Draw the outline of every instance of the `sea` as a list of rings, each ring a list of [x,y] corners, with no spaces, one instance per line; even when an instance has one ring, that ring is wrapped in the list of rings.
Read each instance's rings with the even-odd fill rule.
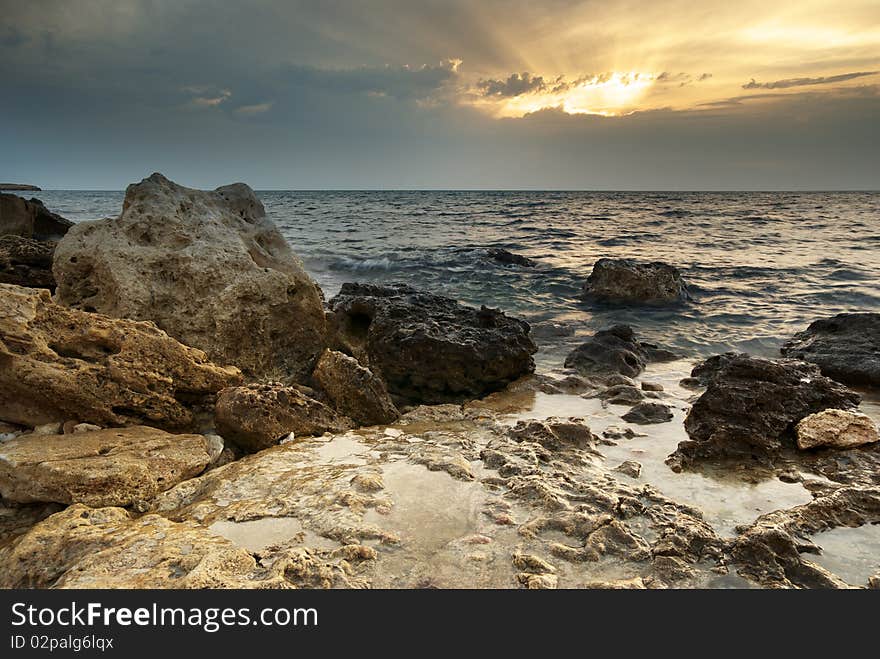
[[[536,357],[539,367],[558,368],[568,351],[599,329],[618,323],[631,324],[643,339],[667,345],[694,359],[729,349],[776,357],[780,344],[814,320],[847,311],[880,311],[880,192],[530,192],[496,191],[257,191],[268,213],[329,299],[344,282],[401,282],[469,304],[493,306],[530,322],[540,350]],[[693,301],[670,307],[606,305],[582,301],[581,290],[594,262],[604,256],[664,261],[679,267],[688,285]],[[122,211],[123,191],[51,191],[32,192],[54,211],[76,222],[114,216]],[[535,267],[501,264],[487,254],[491,248],[502,248],[534,260]]]

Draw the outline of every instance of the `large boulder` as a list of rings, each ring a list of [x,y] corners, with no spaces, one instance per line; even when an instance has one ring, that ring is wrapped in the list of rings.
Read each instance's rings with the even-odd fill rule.
[[[0,193],[0,235],[13,235],[40,240],[57,240],[67,233],[74,223],[48,210],[40,200],[36,199],[27,200],[16,195]]]
[[[325,326],[322,295],[273,223],[266,216],[262,204],[248,186],[238,183],[205,192],[179,186],[157,173],[127,188],[122,214],[117,218],[78,223],[58,245],[54,262],[58,301],[71,307],[101,312],[110,316],[153,321],[177,340],[205,351],[214,361],[235,364],[248,374],[298,378],[308,376],[325,345]]]
[[[0,588],[249,588],[284,587],[288,585],[283,576],[285,562],[274,572],[261,567],[250,553],[227,540],[194,523],[176,523],[154,514],[137,517],[119,507],[90,508],[83,505],[74,505],[47,518],[19,537],[0,548]]]
[[[799,449],[808,449],[820,447],[826,447],[844,449],[856,447],[880,441],[880,432],[871,418],[864,414],[847,410],[827,409],[804,418],[796,425],[797,443]]]
[[[18,503],[53,502],[66,504],[81,503],[92,506],[119,505],[124,506],[149,499],[179,482],[198,475],[210,463],[213,456],[207,439],[200,434],[175,435],[150,427],[137,426],[128,428],[100,430],[69,435],[49,435],[27,434],[7,441],[0,445],[0,495],[6,501]]]
[[[818,365],[824,374],[844,383],[880,387],[880,313],[843,313],[830,318],[815,321],[804,331],[797,334],[782,347],[782,354],[788,357],[804,360]]]
[[[328,431],[339,431],[350,425],[325,404],[307,395],[297,388],[276,383],[257,383],[226,389],[219,394],[215,410],[215,427],[220,435],[247,451],[256,452],[276,445],[291,433],[295,436],[306,435],[320,435]]]
[[[96,424],[102,427],[143,424],[173,430],[184,430],[194,427],[199,408],[212,405],[216,392],[241,381],[241,374],[234,367],[220,367],[210,362],[202,351],[182,345],[151,323],[118,319],[71,309],[55,304],[47,291],[0,284],[0,420],[29,427],[72,420]]]
[[[463,305],[452,299],[420,291],[405,285],[380,286],[347,282],[329,303],[336,344],[341,351],[356,357],[359,362],[384,379],[391,393],[409,402],[442,403],[476,398],[500,389],[519,377],[535,370],[532,355],[538,350],[529,336],[530,329],[527,323],[485,306],[479,309]]]
[[[357,423],[363,426],[392,423],[401,415],[390,397],[384,382],[369,370],[360,365],[357,360],[337,351],[325,350],[318,362],[312,377],[334,403],[338,412],[350,418]]]
[[[713,358],[713,369],[701,364],[696,368],[708,382],[707,389],[693,405],[685,421],[685,427],[690,439],[680,443],[677,453],[684,461],[695,459],[732,458],[768,462],[785,445],[793,445],[794,426],[804,417],[829,408],[852,409],[861,401],[859,395],[840,384],[822,375],[816,366],[793,360],[772,360],[739,354]]]
[[[583,292],[584,298],[611,301],[656,304],[667,304],[689,299],[687,288],[677,268],[662,262],[653,262],[645,263],[627,259],[602,258],[594,264],[593,269],[584,286]]]
[[[626,325],[617,325],[601,331],[573,350],[567,357],[564,364],[566,368],[572,368],[584,375],[609,375],[617,373],[629,377],[634,377],[641,373],[649,362],[671,361],[680,358],[677,354],[653,344],[638,341],[633,329]]]
[[[41,241],[14,235],[0,236],[0,283],[4,283],[37,288],[55,289],[55,281],[52,271],[53,256],[56,244],[54,241]]]

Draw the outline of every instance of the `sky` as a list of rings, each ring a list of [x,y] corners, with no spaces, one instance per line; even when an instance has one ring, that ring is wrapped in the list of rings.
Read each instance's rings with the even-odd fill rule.
[[[119,189],[156,171],[190,187],[211,188],[238,180],[260,189],[598,189],[625,190],[880,189],[880,4],[877,0],[795,1],[441,0],[261,0],[235,3],[211,0],[0,0],[0,181],[29,182],[47,189]]]

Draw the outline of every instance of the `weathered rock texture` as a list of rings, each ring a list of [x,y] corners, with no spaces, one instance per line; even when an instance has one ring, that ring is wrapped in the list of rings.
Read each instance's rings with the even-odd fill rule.
[[[445,402],[475,398],[500,389],[522,375],[534,371],[532,355],[538,350],[529,336],[529,324],[487,307],[477,309],[462,305],[451,299],[416,290],[406,285],[382,286],[346,283],[330,302],[337,346],[342,351],[353,356],[383,378],[392,394],[413,402]]]
[[[67,504],[80,503],[92,506],[125,505],[148,499],[179,482],[200,474],[211,460],[207,438],[201,435],[173,435],[154,428],[139,426],[128,428],[101,430],[70,435],[24,435],[0,444],[0,495],[4,500],[17,503],[54,502]]]
[[[664,423],[672,420],[673,416],[673,412],[669,406],[665,404],[656,402],[643,402],[636,405],[628,412],[621,417],[627,422],[645,425],[649,424]]]
[[[219,389],[240,382],[241,376],[237,369],[221,367],[209,362],[203,352],[180,344],[151,323],[117,319],[66,308],[54,303],[48,291],[0,284],[0,420],[31,427],[42,424],[75,420],[105,426],[142,424],[170,429],[190,429],[195,422],[194,412],[204,405],[210,405]]]
[[[608,301],[615,301],[656,304],[670,303],[689,299],[687,288],[678,270],[669,264],[658,262],[643,263],[628,259],[617,259],[603,258],[596,262],[583,290],[584,297]]]
[[[12,235],[0,236],[0,283],[39,288],[55,289],[55,281],[52,271],[52,263],[56,243],[52,241],[40,241],[30,238]]]
[[[218,433],[247,451],[255,452],[275,445],[292,432],[294,436],[307,435],[319,435],[327,431],[339,431],[347,425],[335,412],[323,403],[308,396],[296,388],[274,383],[262,383],[229,388],[220,393],[215,410],[215,424]]]
[[[487,250],[487,256],[495,261],[504,265],[514,265],[531,268],[535,267],[538,264],[533,260],[521,255],[509,251],[503,248],[491,248]]]
[[[594,336],[571,352],[565,360],[565,367],[574,369],[584,375],[608,375],[617,373],[630,377],[635,377],[644,370],[648,362],[673,360],[679,358],[676,354],[652,344],[638,341],[633,329],[626,325],[617,325],[608,329],[597,332]]]
[[[676,453],[685,460],[726,457],[766,461],[782,448],[784,439],[790,437],[792,446],[794,425],[806,416],[829,408],[850,409],[858,405],[861,397],[844,386],[821,375],[817,366],[792,360],[771,360],[741,354],[716,356],[694,369],[694,376],[707,379],[707,389],[693,405],[685,421],[690,440],[681,442]]]
[[[16,195],[0,193],[0,235],[13,235],[40,240],[55,240],[66,234],[69,228],[73,226],[72,222],[48,210],[39,199],[26,200]]]
[[[360,425],[390,424],[401,415],[390,398],[385,383],[368,369],[361,366],[355,359],[337,351],[326,350],[319,359],[312,377],[334,403],[339,413],[350,418]]]
[[[817,364],[825,375],[845,383],[880,386],[880,313],[843,313],[831,318],[815,321],[804,331],[797,334],[781,348],[783,355]]]
[[[860,413],[835,409],[828,409],[804,418],[796,425],[797,443],[799,449],[807,449],[819,447],[844,448],[851,448],[880,441],[880,433],[872,419],[866,415]]]
[[[195,524],[172,522],[155,514],[136,518],[122,508],[111,507],[92,509],[82,505],[74,505],[48,518],[0,549],[0,588],[241,588],[284,587],[288,585],[283,577],[285,565],[280,563],[277,570],[266,570],[247,551]]]
[[[209,192],[184,188],[157,174],[127,188],[122,214],[117,218],[77,224],[57,246],[54,264],[59,302],[73,307],[136,320],[151,320],[181,342],[204,350],[215,361],[237,365],[248,374],[298,378],[308,376],[325,344],[325,324],[321,293],[272,222],[266,218],[264,208],[248,186],[238,183]]]

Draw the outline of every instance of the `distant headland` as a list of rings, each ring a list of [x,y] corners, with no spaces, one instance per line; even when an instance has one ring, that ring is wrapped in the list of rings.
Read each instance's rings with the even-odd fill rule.
[[[37,186],[28,184],[6,183],[0,183],[0,191],[41,191],[41,188]]]

